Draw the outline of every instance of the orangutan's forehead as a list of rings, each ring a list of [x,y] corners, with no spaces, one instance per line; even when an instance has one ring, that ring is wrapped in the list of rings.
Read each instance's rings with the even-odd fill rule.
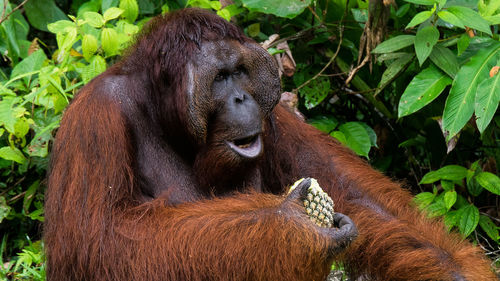
[[[247,51],[245,51],[246,48],[237,41],[233,40],[223,40],[219,41],[203,42],[199,50],[195,55],[196,59],[192,61],[193,65],[197,67],[201,67],[205,68],[207,67],[219,69],[230,69],[239,65],[243,63],[244,58]]]

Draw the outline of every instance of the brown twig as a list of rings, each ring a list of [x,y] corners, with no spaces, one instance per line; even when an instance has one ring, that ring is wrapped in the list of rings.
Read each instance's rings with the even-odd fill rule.
[[[5,14],[7,6],[7,2],[8,1],[4,0],[4,5],[1,18],[0,19],[0,24],[2,23],[9,18],[9,16],[19,9],[25,4],[30,0],[25,0],[13,9],[12,10],[11,12],[6,15]]]
[[[348,85],[354,77],[359,70],[360,69],[367,63],[370,61],[370,54],[366,55],[362,62],[360,64],[350,71],[349,75],[345,81],[345,85]]]
[[[340,50],[343,38],[344,29],[344,25],[342,23],[343,19],[346,17],[348,9],[349,0],[346,0],[346,5],[343,16],[342,17],[339,24],[339,40],[338,45],[336,51],[327,64],[315,75],[313,77],[306,81],[295,89],[294,88],[293,92],[297,93],[300,89],[304,87],[314,80],[318,78],[335,60]]]

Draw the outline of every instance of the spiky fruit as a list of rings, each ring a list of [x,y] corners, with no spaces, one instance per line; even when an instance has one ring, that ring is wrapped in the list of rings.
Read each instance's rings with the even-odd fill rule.
[[[310,186],[308,188],[306,197],[303,201],[304,206],[306,212],[311,220],[319,226],[329,228],[333,226],[334,203],[327,193],[322,190],[317,181],[317,180],[312,178]],[[289,192],[295,189],[304,179],[304,177],[294,183],[291,187]]]

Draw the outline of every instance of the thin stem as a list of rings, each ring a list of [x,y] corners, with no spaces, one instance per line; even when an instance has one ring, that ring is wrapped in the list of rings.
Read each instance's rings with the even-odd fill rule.
[[[11,12],[4,17],[7,6],[7,2],[8,1],[4,0],[4,7],[2,13],[2,17],[0,19],[0,24],[9,18],[9,16],[15,12],[15,11],[19,9],[30,0],[25,0],[20,4],[13,9],[12,10]]]

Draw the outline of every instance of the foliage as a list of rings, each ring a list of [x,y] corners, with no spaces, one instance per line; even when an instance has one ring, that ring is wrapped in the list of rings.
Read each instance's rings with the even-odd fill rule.
[[[442,216],[447,226],[480,244],[489,251],[490,258],[499,263],[499,209],[500,181],[498,177],[500,118],[497,111],[500,100],[500,44],[499,40],[500,2],[493,0],[398,0],[394,1],[342,0],[245,0],[223,1],[198,0],[30,0],[23,5],[21,0],[0,0],[0,9],[6,8],[0,15],[0,187],[0,228],[2,235],[0,263],[0,278],[44,280],[43,248],[40,231],[43,218],[43,194],[46,182],[45,178],[50,148],[64,109],[79,89],[117,60],[143,25],[154,15],[189,6],[211,9],[224,18],[235,22],[251,37],[259,42],[267,40],[276,32],[282,39],[270,42],[268,52],[280,59],[291,55],[297,64],[293,76],[283,76],[283,89],[299,96],[299,107],[311,124],[348,146],[376,167],[392,176],[404,179],[416,194],[415,203],[431,216]],[[289,52],[278,43],[288,42]]]

